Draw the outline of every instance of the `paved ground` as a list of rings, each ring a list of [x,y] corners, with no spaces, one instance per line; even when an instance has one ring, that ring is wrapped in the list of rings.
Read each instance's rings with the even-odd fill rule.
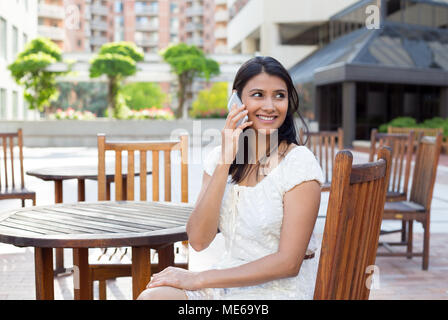
[[[407,259],[403,257],[393,258],[378,257],[376,263],[380,271],[379,288],[372,290],[371,299],[448,299],[448,283],[446,275],[448,271],[448,254],[445,247],[448,242],[448,168],[448,157],[444,156],[439,167],[432,205],[430,271],[421,271],[421,258]],[[0,244],[0,299],[34,299],[34,265],[32,248],[17,248],[10,245]],[[24,150],[25,162],[25,170],[51,166],[60,166],[70,164],[96,164],[96,148],[29,148]],[[189,199],[193,204],[199,192],[202,174],[202,157],[208,152],[209,148],[193,148],[190,154],[189,180]],[[190,264],[192,269],[197,270],[206,269],[222,251],[223,241],[219,234],[210,247],[199,254],[190,248]],[[26,186],[37,191],[37,205],[45,205],[54,203],[54,188],[52,183],[26,176]],[[131,285],[130,278],[120,278],[114,281],[109,281],[107,286],[109,299],[131,299]],[[73,279],[71,275],[55,278],[55,299],[73,299]],[[323,230],[328,199],[328,194],[323,194],[321,207],[315,233],[320,239]],[[64,202],[71,203],[76,201],[76,182],[67,180],[64,184]],[[86,181],[86,201],[96,201],[96,181]],[[20,207],[20,201],[1,201],[0,212]],[[422,229],[417,222],[414,226],[416,251],[421,247]],[[367,154],[354,152],[355,163],[367,161]],[[65,250],[66,265],[70,265],[72,260],[71,251]],[[173,192],[173,201],[180,202],[180,189]],[[179,174],[178,166],[172,166],[173,182]],[[383,229],[394,228],[396,223],[388,222],[383,224]],[[92,260],[100,256],[97,249],[90,254]],[[94,296],[98,296],[96,285]],[[173,162],[179,161],[174,157]],[[150,188],[147,193],[152,194]],[[179,259],[184,258],[179,254]]]

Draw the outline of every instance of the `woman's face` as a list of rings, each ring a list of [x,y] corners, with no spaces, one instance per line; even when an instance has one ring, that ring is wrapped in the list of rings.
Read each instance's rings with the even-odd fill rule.
[[[248,111],[248,117],[249,121],[253,121],[252,128],[258,132],[269,134],[282,125],[286,117],[288,108],[288,92],[286,84],[281,78],[264,73],[260,73],[249,80],[246,84],[242,91],[242,101]]]

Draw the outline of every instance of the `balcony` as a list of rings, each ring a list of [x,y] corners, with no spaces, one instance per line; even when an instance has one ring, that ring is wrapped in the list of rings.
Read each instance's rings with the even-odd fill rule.
[[[224,10],[218,10],[220,11],[216,11],[214,17],[215,22],[227,22],[229,20],[229,16],[228,11]]]
[[[189,22],[191,23],[187,23],[185,29],[186,32],[201,31],[204,29],[203,24],[199,23],[197,23]]]
[[[217,30],[216,28],[214,35],[216,40],[217,39],[226,39],[227,37],[227,29],[225,28],[219,28]]]
[[[65,14],[64,7],[62,6],[51,5],[40,3],[38,6],[38,15],[39,17],[56,19],[63,19],[65,18]]]
[[[142,6],[138,7],[135,7],[135,13],[137,16],[158,15],[159,11],[157,7],[147,6]]]
[[[94,20],[92,20],[90,24],[92,30],[107,31],[108,29],[108,25],[106,21]]]
[[[38,33],[40,36],[48,38],[52,40],[56,40],[61,41],[65,39],[65,30],[62,28],[50,26],[39,25],[38,28]]]
[[[92,36],[90,39],[90,43],[91,45],[100,46],[108,42],[108,41],[107,37],[101,36]]]
[[[186,41],[186,42],[188,45],[203,46],[204,42],[202,38],[198,38],[196,37],[194,38],[188,38]]]
[[[188,8],[187,8],[185,12],[187,17],[198,16],[202,16],[203,14],[203,8],[198,6],[193,6]]]
[[[91,6],[90,9],[92,15],[100,15],[107,16],[108,14],[108,7],[96,4]]]
[[[136,39],[135,42],[138,46],[145,47],[151,47],[158,46],[158,40],[152,39]]]
[[[146,23],[136,23],[135,28],[136,31],[158,31],[159,27],[160,26],[156,24]]]

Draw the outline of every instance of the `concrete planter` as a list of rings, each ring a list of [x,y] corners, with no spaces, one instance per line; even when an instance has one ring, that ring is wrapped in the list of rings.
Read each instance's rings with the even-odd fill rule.
[[[28,121],[0,121],[0,132],[13,132],[20,128],[23,130],[24,142],[24,146],[29,147],[97,147],[97,134],[102,133],[106,134],[108,139],[115,140],[166,140],[171,138],[175,138],[182,133],[188,133],[190,137],[190,145],[205,145],[209,143],[215,143],[221,139],[221,131],[225,124],[225,119],[204,119],[174,120],[170,121],[164,120],[119,120],[100,119],[91,121],[73,120],[50,120]],[[299,121],[297,123],[299,127]]]

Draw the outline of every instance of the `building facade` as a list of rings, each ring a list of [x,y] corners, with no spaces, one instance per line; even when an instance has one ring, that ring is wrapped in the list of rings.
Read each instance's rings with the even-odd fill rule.
[[[170,44],[179,42],[179,25],[181,0],[64,0],[66,12],[77,12],[73,15],[79,18],[68,19],[74,22],[71,27],[66,27],[66,40],[68,44],[65,52],[97,52],[102,45],[109,42],[127,41],[134,42],[146,53],[156,53],[165,48]]]
[[[358,0],[315,0],[311,1],[267,0],[228,0],[230,18],[227,29],[228,33],[227,44],[230,50],[235,53],[268,55],[275,57],[288,68],[316,50],[323,44],[314,39],[313,35],[318,32],[317,27],[326,21],[333,15],[348,6],[356,2]]]
[[[339,127],[344,128],[344,142],[346,146],[351,146],[354,140],[368,140],[372,129],[389,122],[394,118],[405,116],[414,118],[419,123],[434,117],[448,118],[448,1],[412,0],[365,0],[360,1],[330,18],[329,24],[331,32],[330,42],[314,53],[298,63],[289,70],[295,84],[304,92],[308,92],[311,110],[322,130],[335,130]],[[366,14],[369,6],[378,8],[380,22],[372,28]]]
[[[37,5],[38,25],[38,33],[39,35],[50,39],[54,42],[64,51],[65,33],[65,9],[63,0],[39,0]],[[32,0],[28,0],[28,2],[35,2]]]
[[[37,24],[38,20],[37,15],[38,10],[36,1],[28,0],[18,0],[16,1],[0,1],[0,119],[16,120],[31,119],[35,119],[36,113],[27,109],[23,96],[23,89],[12,78],[10,72],[7,67],[14,61],[18,53],[24,49],[29,40],[35,38],[38,29]]]

